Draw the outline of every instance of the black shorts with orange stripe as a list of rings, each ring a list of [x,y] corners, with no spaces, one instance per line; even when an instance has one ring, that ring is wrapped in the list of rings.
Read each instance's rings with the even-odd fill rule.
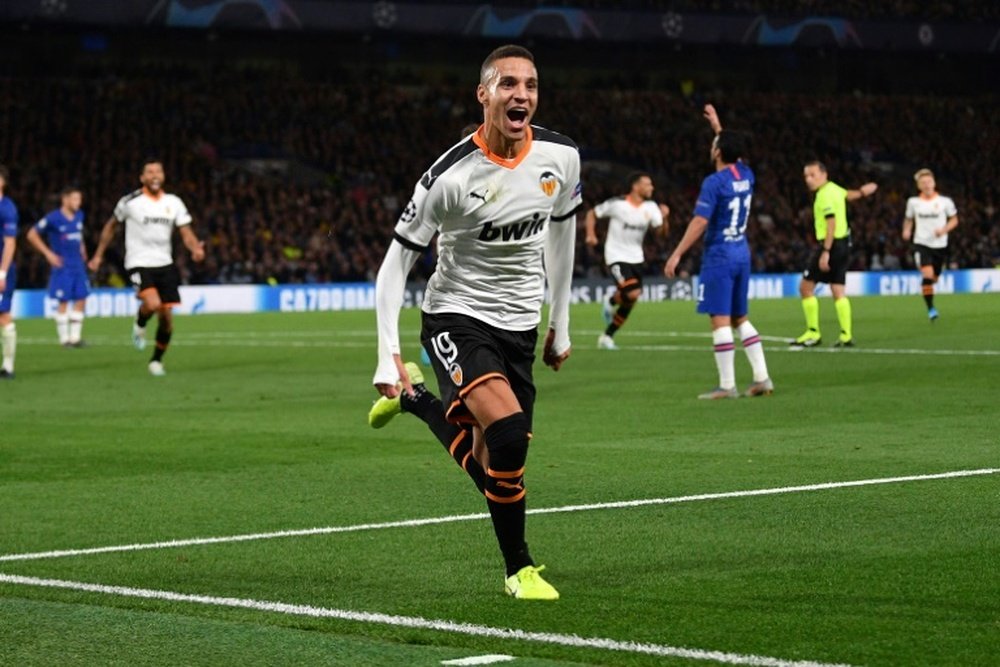
[[[619,289],[623,291],[630,291],[634,289],[641,289],[642,285],[642,275],[644,267],[642,264],[633,264],[621,262],[610,264],[609,270]]]
[[[142,298],[143,293],[150,289],[155,289],[158,293],[162,305],[179,305],[181,301],[179,292],[180,276],[176,265],[171,264],[166,266],[149,268],[137,267],[128,270],[130,280],[136,288],[138,297]]]
[[[530,429],[536,392],[532,371],[538,334],[537,329],[525,331],[509,331],[500,329],[466,315],[452,313],[438,314],[422,313],[421,340],[431,359],[448,421],[461,424],[477,423],[463,401],[469,392],[486,380],[499,377],[509,384],[527,419]]]

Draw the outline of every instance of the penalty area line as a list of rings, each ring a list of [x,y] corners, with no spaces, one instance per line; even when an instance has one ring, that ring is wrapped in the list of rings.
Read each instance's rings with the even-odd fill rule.
[[[848,667],[840,664],[792,660],[759,655],[735,653],[611,639],[487,626],[454,621],[371,612],[363,612],[263,600],[188,594],[161,590],[116,586],[14,575],[0,573],[0,583],[16,585],[80,591],[114,596],[242,609],[296,616],[340,620],[434,631],[496,639],[526,641],[577,648],[585,648],[639,654],[760,667]]]
[[[489,519],[489,513],[476,513],[394,521],[266,532],[216,537],[181,539],[165,541],[27,553],[0,555],[0,562],[39,560],[121,552],[126,552],[229,543],[398,528],[406,528]],[[1000,473],[1000,468],[985,468],[980,469],[824,483],[658,498],[571,505],[527,510],[528,515],[552,514],[609,509],[621,509],[702,501],[776,495],[900,483],[970,477]]]

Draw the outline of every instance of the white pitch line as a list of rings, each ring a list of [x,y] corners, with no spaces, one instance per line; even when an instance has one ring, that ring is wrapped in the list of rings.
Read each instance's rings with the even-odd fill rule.
[[[4,555],[0,556],[0,562],[50,559],[119,552],[127,552],[295,537],[426,526],[488,519],[489,513],[477,513],[395,521],[289,530],[216,537],[181,539],[167,541]],[[856,487],[979,476],[1000,473],[1000,467],[929,474],[903,476],[781,487],[647,499],[561,506],[527,510],[528,514],[550,514],[609,509],[620,509],[711,500],[765,496]]]
[[[515,661],[516,657],[503,654],[488,654],[486,655],[472,656],[463,658],[440,661],[442,665],[460,666],[483,665]]]
[[[259,339],[252,337],[237,338],[219,337],[198,338],[191,341],[189,336],[186,343],[184,338],[171,344],[186,348],[201,347],[256,348],[309,349],[372,349],[373,343],[368,341],[320,340],[285,340],[274,338]],[[769,347],[768,353],[776,352],[867,355],[952,356],[991,357],[1000,356],[1000,350],[905,349],[857,347],[845,350],[829,347],[811,348],[807,351],[785,345],[788,339],[770,336],[767,340],[783,343],[782,345]],[[703,352],[709,348],[704,345],[649,345],[643,344],[631,345],[618,346],[620,352]],[[132,344],[117,337],[94,337],[88,339],[92,344],[109,345],[130,348]],[[26,338],[19,339],[19,344],[28,346],[39,345],[57,347],[50,337]],[[698,333],[697,338],[705,338]]]
[[[326,618],[366,623],[445,632],[498,639],[527,641],[548,644],[668,657],[759,667],[848,667],[844,665],[809,661],[799,661],[749,654],[743,654],[610,639],[502,628],[452,621],[370,612],[363,612],[249,599],[186,594],[176,592],[21,576],[0,573],[0,583],[81,591],[126,597],[198,604],[317,618]]]
[[[854,347],[847,349],[828,347],[815,347],[805,350],[785,344],[781,346],[767,348],[767,353],[780,352],[800,353],[811,354],[817,353],[863,355],[911,355],[944,356],[1000,356],[1000,350],[960,350],[938,349],[907,349]],[[702,351],[711,350],[710,346],[673,345],[627,345],[619,345],[618,350],[623,352],[634,351],[652,352],[669,351]]]
[[[202,347],[265,347],[310,348],[369,348],[373,343],[369,341],[343,341],[345,337],[374,339],[374,332],[370,330],[341,330],[333,331],[301,330],[283,330],[279,331],[238,331],[190,332],[179,335],[174,344],[183,346],[193,342]],[[875,348],[857,347],[847,350],[819,347],[811,348],[808,352],[890,355],[971,356],[1000,356],[1000,350],[971,350],[896,348]],[[712,337],[709,332],[628,330],[626,338],[685,338],[706,339]],[[668,345],[627,344],[619,349],[623,351],[659,352],[684,351],[704,351],[704,346],[686,345]],[[97,335],[87,338],[92,344],[131,346],[131,342],[122,336]],[[791,339],[787,337],[762,335],[761,340],[783,344],[777,347],[769,347],[767,352],[802,352],[800,348],[791,348],[786,345]],[[23,345],[57,346],[52,336],[32,337],[23,337],[18,341]],[[595,335],[604,331],[584,329],[572,331],[575,336]],[[296,338],[324,340],[287,340]]]

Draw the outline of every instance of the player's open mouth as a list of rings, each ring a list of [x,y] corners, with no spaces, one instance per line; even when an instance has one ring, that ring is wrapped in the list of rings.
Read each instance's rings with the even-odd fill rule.
[[[519,129],[523,127],[528,116],[528,110],[521,107],[517,107],[508,109],[506,115],[508,119],[514,127]]]

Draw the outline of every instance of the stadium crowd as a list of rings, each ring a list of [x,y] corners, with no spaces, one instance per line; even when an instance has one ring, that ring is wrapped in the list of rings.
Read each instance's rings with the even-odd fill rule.
[[[256,74],[239,77],[170,76],[169,86],[159,72],[140,77],[84,79],[0,78],[0,157],[12,169],[8,193],[20,206],[22,229],[56,205],[51,195],[68,183],[80,184],[85,194],[88,246],[92,249],[119,196],[136,188],[143,159],[161,155],[166,167],[167,189],[183,197],[209,250],[205,264],[192,265],[178,252],[184,281],[195,283],[280,283],[373,280],[398,215],[422,171],[480,114],[469,86],[368,83],[321,83]],[[755,271],[801,271],[810,247],[811,205],[801,174],[803,162],[817,157],[828,164],[832,179],[850,188],[870,179],[880,183],[879,195],[856,205],[851,213],[856,269],[910,267],[913,262],[899,236],[906,198],[914,193],[912,172],[925,165],[936,171],[941,192],[956,198],[962,223],[951,241],[952,267],[995,266],[1000,250],[995,188],[1000,131],[993,98],[851,96],[744,93],[706,97],[656,91],[562,89],[547,87],[535,122],[574,137],[582,149],[587,205],[624,191],[623,177],[635,168],[649,171],[657,186],[656,198],[671,206],[670,238],[648,240],[649,271],[657,274],[689,218],[701,179],[709,172],[706,129],[699,108],[704,101],[714,101],[727,127],[752,133],[751,163],[759,176],[751,234]],[[20,243],[18,254],[21,287],[44,286],[48,270],[43,258]],[[598,253],[583,246],[581,233],[576,273],[597,276],[603,269]],[[96,284],[122,284],[121,258],[109,253]],[[691,252],[682,269],[696,271],[699,252]],[[428,276],[434,261],[429,254],[416,270]]]

